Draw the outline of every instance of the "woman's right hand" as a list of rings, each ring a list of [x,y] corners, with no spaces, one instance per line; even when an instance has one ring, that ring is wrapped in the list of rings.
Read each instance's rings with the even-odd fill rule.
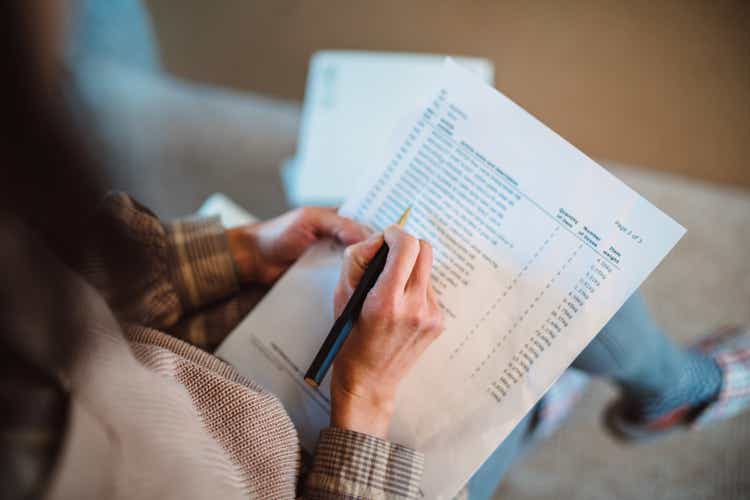
[[[443,331],[443,316],[431,284],[432,250],[428,243],[413,237],[394,225],[362,242],[347,248],[342,271],[335,293],[334,306],[336,317],[341,312],[361,278],[367,266],[385,240],[389,247],[388,257],[383,271],[372,290],[368,294],[357,322],[334,362],[331,384],[332,409],[331,425],[385,438],[393,411],[398,385],[430,344]]]

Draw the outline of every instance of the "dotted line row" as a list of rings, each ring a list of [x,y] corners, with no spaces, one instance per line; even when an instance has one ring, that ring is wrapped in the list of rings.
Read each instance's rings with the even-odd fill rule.
[[[489,360],[493,357],[500,347],[522,322],[543,296],[546,292],[556,281],[575,257],[584,244],[580,244],[572,253],[567,260],[549,281],[540,291],[529,306],[524,311],[516,322],[509,328],[504,336],[496,342],[489,354],[485,358],[472,372],[471,377],[473,379]]]
[[[515,277],[508,285],[502,293],[497,297],[493,303],[477,321],[449,356],[450,361],[454,358],[463,347],[473,336],[479,328],[480,324],[487,320],[489,316],[498,306],[516,284],[523,274],[527,271],[529,267],[539,256],[554,238],[561,227],[557,225]]]

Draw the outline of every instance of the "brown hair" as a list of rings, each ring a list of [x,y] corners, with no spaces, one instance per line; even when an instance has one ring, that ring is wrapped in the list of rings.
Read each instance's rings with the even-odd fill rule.
[[[0,316],[0,434],[3,442],[0,448],[0,498],[33,498],[42,495],[61,448],[66,430],[69,400],[64,380],[76,350],[77,341],[73,315],[75,296],[71,294],[68,277],[58,259],[67,262],[75,259],[86,221],[102,194],[102,183],[93,160],[67,112],[62,87],[44,82],[34,46],[32,2],[10,2],[0,3],[0,98],[3,102],[0,118],[0,152],[3,156],[0,177]]]

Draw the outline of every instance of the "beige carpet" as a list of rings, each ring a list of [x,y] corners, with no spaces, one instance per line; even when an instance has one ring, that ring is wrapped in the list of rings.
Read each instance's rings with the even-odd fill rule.
[[[510,470],[495,498],[508,500],[535,499],[731,499],[750,498],[750,414],[697,433],[673,435],[657,443],[625,447],[612,440],[604,431],[600,422],[603,408],[617,394],[606,383],[596,382],[578,407],[568,424],[555,436],[530,453]],[[731,189],[633,169],[617,168],[615,174],[687,228],[687,235],[649,278],[643,288],[655,315],[671,336],[685,343],[720,324],[733,323],[750,324],[750,192]]]

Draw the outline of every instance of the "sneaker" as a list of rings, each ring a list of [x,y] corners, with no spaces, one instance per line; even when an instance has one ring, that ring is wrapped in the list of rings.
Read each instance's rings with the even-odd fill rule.
[[[721,389],[715,399],[697,406],[685,405],[658,417],[643,421],[637,418],[637,402],[620,399],[607,410],[605,417],[605,424],[616,438],[626,441],[649,441],[678,430],[697,429],[728,419],[750,409],[750,329],[746,327],[733,326],[723,328],[699,340],[690,348],[709,356],[716,361],[722,373]]]

